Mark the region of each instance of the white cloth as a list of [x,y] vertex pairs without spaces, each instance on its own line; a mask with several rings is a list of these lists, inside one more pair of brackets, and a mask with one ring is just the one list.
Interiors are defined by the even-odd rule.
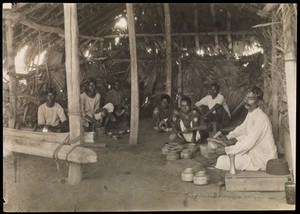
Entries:
[[275,145],[273,136],[272,131],[272,127],[267,115],[258,107],[258,108],[253,111],[248,113],[243,123],[234,130],[227,135],[227,139],[235,138],[239,141],[234,145],[225,147],[225,151],[227,155],[223,155],[219,157],[217,161],[216,168],[226,170],[230,170],[230,163],[227,154],[235,154],[235,165],[237,170],[252,170],[256,171],[261,169],[262,170],[266,170],[266,164],[268,160],[277,158],[277,149]]
[[[108,103],[102,107],[105,109],[106,109],[108,113],[112,113],[114,110],[114,105],[112,103]],[[99,112],[99,113],[94,114],[94,118],[97,120],[101,120],[104,116],[104,113],[103,112]]]
[[[93,117],[94,114],[97,109],[99,109],[100,105],[100,101],[101,97],[99,93],[96,93],[95,97],[93,98],[89,97],[84,91],[80,96],[81,96],[81,108],[83,117],[86,115]],[[83,118],[83,125],[87,127],[88,127],[88,124],[89,120],[85,118]]]
[[41,125],[48,125],[55,126],[59,125],[59,121],[63,122],[67,120],[63,108],[57,103],[55,103],[53,107],[47,107],[46,103],[45,103],[38,107],[38,124]]
[[[193,134],[191,133],[183,133],[183,136],[187,142],[191,142],[192,140]],[[185,131],[186,129],[186,128],[182,120],[180,118],[180,123],[181,131]],[[199,131],[196,132],[195,140],[197,141],[201,139],[201,137]],[[192,121],[191,120],[190,126],[193,127]]]
[[[201,107],[200,106],[204,105],[208,106],[209,109],[211,109],[217,104],[221,104],[227,113],[230,118],[231,116],[228,105],[226,103],[223,95],[219,93],[216,97],[214,100],[211,95],[208,95],[203,98],[199,101],[195,103],[196,108],[197,107]],[[216,111],[211,112],[214,114],[216,114]]]

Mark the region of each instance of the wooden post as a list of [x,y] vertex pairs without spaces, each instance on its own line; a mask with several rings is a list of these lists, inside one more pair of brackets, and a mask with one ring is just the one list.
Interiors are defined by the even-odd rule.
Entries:
[[[296,49],[294,41],[294,36],[292,33],[292,28],[291,21],[284,13],[282,17],[283,24],[284,40],[284,54],[285,66],[286,86],[286,90],[288,105],[288,111],[289,123],[290,135],[292,155],[292,159],[294,182],[296,182],[296,125],[296,62],[295,53]],[[286,5],[287,8],[290,5]],[[293,7],[293,5],[290,6]]]
[[129,39],[130,51],[131,73],[131,111],[130,132],[130,136],[129,143],[132,144],[137,144],[138,142],[139,119],[139,92],[138,81],[137,62],[136,45],[135,30],[134,19],[133,8],[133,4],[131,3],[126,3],[127,19],[128,27]]
[[[277,70],[276,72],[277,60],[277,51],[276,47],[277,41],[276,43],[277,38],[276,37],[275,27],[276,26],[272,25],[272,41],[271,64],[271,68],[272,88],[272,92],[273,96],[272,103],[272,121],[273,133],[278,152],[279,154],[283,154],[284,152],[283,146],[282,146],[280,141],[279,140],[279,132],[278,128],[279,124],[278,125],[279,115],[278,107],[279,109],[278,102],[279,98],[278,93],[278,87],[276,81],[276,76]],[[273,11],[272,18],[272,22],[274,22],[275,11]]]
[[[198,10],[197,3],[195,3],[194,6],[195,7],[194,10],[194,23],[195,33],[198,33]],[[196,51],[199,51],[200,50],[199,37],[197,34],[195,37]]]
[[169,5],[168,3],[164,3],[165,24],[166,43],[166,92],[171,98],[172,82],[172,65],[171,40],[171,22]]
[[[76,4],[64,3],[64,10],[65,32],[65,37],[66,67],[67,88],[68,98],[68,107],[70,130],[70,139],[71,141],[81,135],[83,136],[83,129],[81,120],[80,97],[80,87],[79,52],[78,38],[79,36],[77,18],[77,8]],[[71,163],[69,166],[69,172],[68,181],[71,185],[80,183],[82,179],[82,170],[80,164]]]
[[210,4],[210,6],[212,17],[214,28],[215,32],[214,37],[217,51],[219,51],[219,43],[217,31],[216,24],[216,19],[215,10],[215,6],[212,2],[212,4]]
[[[182,87],[182,60],[181,55],[179,55],[178,60],[178,68],[177,83],[178,91],[178,95],[182,96],[182,90],[183,92]],[[180,100],[179,98],[177,105],[179,108],[180,106]]]
[[229,51],[232,51],[232,39],[230,31],[231,31],[231,15],[230,11],[227,10],[227,29],[228,35],[227,33],[228,45]]
[[6,27],[5,31],[6,35],[7,58],[9,77],[9,97],[10,95],[9,102],[10,107],[9,126],[10,128],[14,128],[16,123],[17,107],[17,103],[16,92],[17,84],[15,67],[14,62],[14,56],[13,35],[13,22],[10,20],[5,20],[5,27]]

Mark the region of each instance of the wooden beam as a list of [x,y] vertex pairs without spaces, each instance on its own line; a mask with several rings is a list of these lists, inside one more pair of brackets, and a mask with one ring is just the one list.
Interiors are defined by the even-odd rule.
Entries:
[[139,87],[138,82],[137,61],[136,44],[135,31],[135,27],[133,9],[133,4],[131,3],[126,3],[127,19],[128,26],[129,40],[130,51],[131,67],[131,111],[130,132],[130,136],[129,143],[132,144],[136,144],[138,143],[139,121]]
[[9,118],[9,126],[10,128],[14,128],[16,123],[17,109],[17,100],[16,95],[17,85],[17,81],[15,75],[16,71],[15,68],[15,64],[14,60],[15,54],[13,42],[13,22],[9,20],[5,20],[5,25],[6,45],[7,56],[8,72],[12,74],[9,79],[9,97],[10,95],[9,102],[10,113]]
[[[286,89],[288,108],[288,114],[290,133],[291,146],[292,156],[292,164],[293,170],[294,182],[296,182],[296,84],[297,86],[296,79],[296,47],[294,41],[294,36],[292,32],[292,27],[297,27],[291,25],[291,20],[289,19],[290,15],[283,14],[282,19],[283,23],[284,41],[284,51],[285,69],[286,85]],[[286,4],[285,7],[293,7],[293,5]]]
[[23,11],[22,12],[23,15],[26,15],[37,10],[46,5],[48,4],[44,3],[38,3],[32,4],[34,3],[30,4],[33,5],[33,6]]
[[[6,136],[4,134],[4,143],[3,148],[5,152],[14,152],[31,155],[34,155],[42,157],[52,158],[55,152],[59,145],[58,143],[49,142],[43,141],[38,141],[31,139],[23,139]],[[97,163],[97,154],[93,150],[79,146],[76,148],[73,147],[77,145],[63,145],[59,150],[56,157],[60,160],[66,160],[73,163],[76,165],[92,163]],[[73,152],[71,150],[74,148]]]
[[29,4],[30,3],[19,3],[12,5],[12,10],[15,11],[16,11],[25,6]]
[[53,4],[55,5],[51,7],[53,8],[47,10],[46,12],[39,17],[40,22],[43,21],[44,18],[46,17],[57,8],[60,4]]
[[171,21],[169,4],[168,3],[164,3],[164,7],[165,23],[166,44],[166,92],[171,98],[172,88],[172,52],[171,27]]
[[[67,88],[68,100],[68,104],[70,136],[71,141],[75,139],[79,136],[83,137],[83,133],[80,98],[80,82],[79,51],[78,38],[79,36],[77,18],[77,7],[75,3],[64,3],[64,9],[65,31],[65,44],[66,62],[65,60],[66,68]],[[82,178],[82,171],[81,166],[75,165],[73,164],[69,166],[69,173],[68,180],[69,184],[77,184],[81,182]],[[82,143],[82,140],[79,142]]]
[[8,128],[3,128],[3,131],[4,135],[10,137],[8,138],[23,139],[33,139],[37,141],[53,142],[57,143],[61,143],[67,138],[69,134],[68,132],[64,133],[56,133],[50,132],[52,133],[39,132],[23,130],[20,130]]
[[[219,32],[214,31],[211,31],[207,32],[203,32],[195,33],[197,32],[183,33],[173,33],[170,35],[179,37],[186,36],[207,36],[222,35],[226,35],[229,33],[233,35],[244,35],[242,34],[249,35],[253,35],[254,33],[254,31],[232,31],[234,32],[228,31],[217,31]],[[136,34],[136,37],[165,37],[165,34],[161,33],[145,33],[141,34]],[[101,37],[103,38],[113,38],[120,37],[119,33],[114,35],[107,35]],[[122,34],[122,38],[128,37],[128,34]]]

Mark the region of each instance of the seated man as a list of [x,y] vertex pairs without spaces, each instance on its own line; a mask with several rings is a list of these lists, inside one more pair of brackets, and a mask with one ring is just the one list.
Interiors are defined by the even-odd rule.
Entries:
[[68,132],[69,128],[68,127],[68,122],[62,106],[55,102],[56,94],[55,90],[53,88],[49,88],[46,92],[47,100],[44,104],[40,105],[38,109],[38,124],[42,129],[43,127],[43,132],[50,132],[48,131],[57,132]]
[[[221,87],[217,84],[212,84],[211,86],[210,95],[208,95],[203,98],[199,101],[195,103],[195,106],[199,108],[200,113],[202,113],[204,117],[205,117],[211,122],[217,122],[217,127],[218,129],[229,125],[230,121],[230,112],[228,106],[225,101],[224,96],[219,93]],[[205,112],[202,106],[207,106],[209,110]]]
[[153,128],[158,131],[158,130],[165,131],[170,131],[172,130],[171,125],[171,119],[172,111],[170,107],[170,105],[171,99],[169,95],[165,94],[162,94],[160,100],[160,105],[154,108],[153,113]]
[[113,112],[114,107],[112,103],[108,103],[100,109],[100,102],[101,96],[100,94],[96,92],[96,80],[91,78],[92,79],[88,79],[86,92],[81,93],[81,106],[83,114],[83,122],[84,130],[87,131],[94,131],[94,127],[95,125],[100,126],[105,126],[107,122],[107,120],[106,119],[103,123],[103,118],[108,118],[108,115]]
[[197,112],[196,110],[191,110],[191,100],[188,96],[183,96],[181,99],[180,104],[181,102],[181,107],[179,110],[175,110],[172,116],[172,130],[176,133],[172,133],[169,138],[169,140],[173,142],[184,143],[190,142],[192,143],[196,143],[200,141],[201,137],[200,133],[197,129],[200,125],[200,116]]
[[258,102],[263,99],[263,91],[256,86],[248,89],[244,101],[245,108],[248,110],[247,116],[243,123],[227,135],[224,141],[226,143],[235,137],[237,141],[234,146],[229,144],[229,146],[216,148],[213,152],[219,156],[215,167],[219,169],[226,170],[230,170],[230,163],[228,155],[235,155],[235,168],[238,170],[248,170],[253,171],[262,170],[266,170],[266,165],[268,160],[277,158],[277,151],[272,132],[272,127],[267,115],[258,107]]
[[108,92],[105,99],[105,104],[110,103],[112,103],[114,106],[114,110],[113,115],[110,120],[118,123],[120,123],[120,125],[128,125],[130,117],[129,114],[129,105],[127,104],[125,99],[120,90],[120,81],[117,80],[113,83],[112,88],[112,89],[108,91]]

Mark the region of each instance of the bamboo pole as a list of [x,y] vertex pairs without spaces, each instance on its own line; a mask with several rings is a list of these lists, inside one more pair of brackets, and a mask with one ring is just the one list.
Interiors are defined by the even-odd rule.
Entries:
[[[182,90],[183,92],[182,87],[183,83],[182,78],[182,59],[180,55],[179,54],[178,61],[178,74],[177,79],[178,91],[178,95],[182,96],[180,95],[182,95]],[[178,99],[177,107],[180,107],[180,100]]]
[[292,162],[294,182],[296,182],[296,129],[296,73],[296,63],[295,52],[296,48],[294,42],[294,36],[292,35],[291,22],[286,14],[283,14],[282,18],[283,23],[284,41],[284,54],[285,66],[286,86],[286,90],[288,105],[288,113],[289,121],[290,135],[292,155]]
[[[194,24],[195,32],[198,33],[198,10],[197,3],[195,3],[194,6],[195,6],[194,11]],[[195,38],[196,49],[197,51],[200,50],[199,37],[200,36],[196,35]]]
[[227,30],[228,34],[227,35],[228,43],[228,47],[231,52],[232,50],[232,38],[230,33],[231,27],[231,15],[230,11],[227,10]]
[[127,18],[128,26],[129,39],[130,51],[131,73],[131,111],[130,132],[130,136],[129,143],[132,144],[137,144],[138,142],[139,119],[139,91],[138,82],[137,61],[136,45],[135,30],[134,19],[133,8],[133,4],[131,3],[126,3]]
[[165,24],[166,42],[166,92],[171,98],[172,88],[172,60],[171,39],[171,21],[169,4],[168,3],[164,3]]
[[[216,33],[217,31],[216,24],[216,17],[215,10],[215,6],[212,2],[212,4],[210,4],[210,6],[212,17],[214,28]],[[216,43],[216,48],[218,51],[220,47],[219,45],[218,34],[217,33],[214,35],[215,45]]]
[[[272,47],[271,54],[271,68],[272,88],[272,92],[273,96],[272,103],[272,115],[273,133],[274,137],[277,148],[279,154],[283,154],[284,152],[283,146],[282,146],[280,141],[279,140],[278,120],[279,118],[278,103],[279,99],[277,85],[276,80],[276,76],[277,56],[277,51],[276,47],[277,41],[275,29],[275,25],[272,25],[272,44],[271,49]],[[273,11],[272,18],[272,22],[274,22],[275,11]]]
[[16,94],[17,84],[15,67],[14,60],[14,56],[13,35],[13,22],[9,20],[5,20],[5,24],[6,30],[5,28],[6,38],[7,59],[9,74],[10,72],[9,79],[9,95],[10,97],[9,101],[10,107],[9,126],[10,128],[14,128],[16,123],[17,109],[17,101]]
[[[66,68],[67,87],[68,99],[68,106],[70,130],[70,142],[76,138],[80,135],[83,136],[83,128],[81,122],[80,99],[80,87],[79,54],[78,35],[79,37],[77,18],[77,8],[76,4],[64,3],[65,36]],[[82,170],[80,164],[71,163],[69,166],[69,171],[68,180],[69,184],[77,184],[81,182],[82,178]]]

